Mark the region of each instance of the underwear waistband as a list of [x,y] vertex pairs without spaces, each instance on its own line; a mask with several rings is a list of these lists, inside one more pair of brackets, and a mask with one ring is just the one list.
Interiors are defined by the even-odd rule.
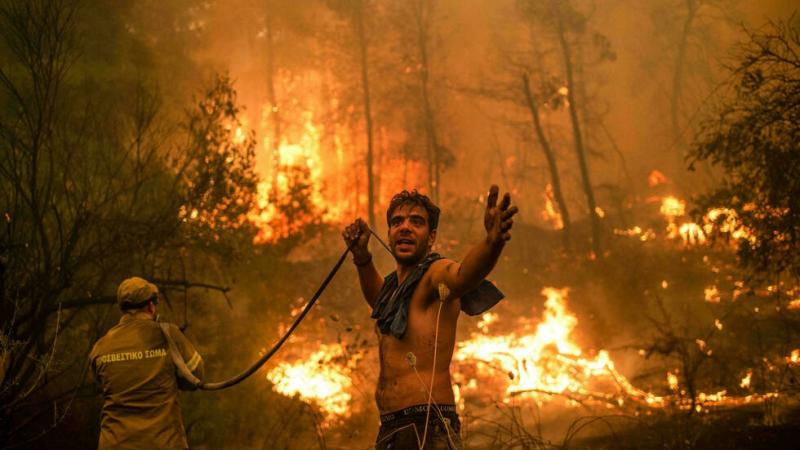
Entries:
[[[384,425],[395,420],[423,415],[427,415],[429,406],[430,405],[424,404],[414,405],[401,410],[383,414],[380,417],[381,424]],[[439,411],[445,416],[455,416],[457,419],[456,407],[452,404],[431,404],[430,407],[431,417],[434,418],[437,416],[437,411]]]

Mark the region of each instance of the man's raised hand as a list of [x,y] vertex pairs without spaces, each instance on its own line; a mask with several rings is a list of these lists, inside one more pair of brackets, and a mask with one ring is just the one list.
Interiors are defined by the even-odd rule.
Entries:
[[511,198],[509,193],[505,193],[498,206],[499,189],[497,185],[492,185],[488,194],[484,222],[485,228],[487,232],[487,242],[491,245],[501,245],[511,238],[510,231],[513,224],[513,217],[518,211],[517,206],[511,206]]
[[371,256],[368,249],[368,244],[370,237],[370,231],[368,226],[360,217],[344,229],[342,235],[346,244],[353,254],[354,260],[357,264],[370,258]]

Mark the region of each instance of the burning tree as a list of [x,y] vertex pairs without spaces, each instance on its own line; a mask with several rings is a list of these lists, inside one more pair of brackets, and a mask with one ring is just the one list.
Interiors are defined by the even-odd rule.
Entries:
[[703,124],[691,155],[693,163],[706,160],[723,170],[725,175],[722,185],[701,197],[699,203],[708,208],[724,205],[731,210],[718,219],[725,220],[734,215],[738,220],[737,228],[749,229],[754,239],[739,238],[739,255],[743,264],[753,270],[753,274],[773,280],[786,273],[796,284],[800,279],[800,211],[797,200],[800,196],[800,92],[800,34],[796,24],[771,23],[765,31],[749,32],[749,41],[741,47],[738,61],[730,69],[732,76],[729,86],[733,92],[733,98],[719,106],[716,114]]
[[[595,187],[591,180],[590,157],[598,155],[597,149],[605,144],[600,142],[607,137],[614,144],[600,116],[597,97],[589,94],[597,90],[588,72],[597,65],[613,60],[615,56],[606,37],[592,26],[590,8],[580,2],[559,2],[547,0],[526,0],[513,3],[514,26],[503,31],[509,34],[498,40],[501,71],[499,78],[495,72],[492,82],[480,88],[480,93],[494,100],[506,101],[515,105],[524,116],[524,122],[519,119],[506,120],[518,129],[525,140],[532,141],[541,149],[547,166],[548,179],[545,196],[546,202],[546,219],[562,232],[564,248],[569,250],[573,245],[573,231],[575,218],[568,203],[571,191],[562,180],[572,178],[568,172],[570,160],[564,149],[571,147],[575,157],[586,214],[589,223],[591,252],[595,257],[602,257],[601,246],[602,232],[600,219],[604,213],[597,205]],[[519,170],[530,172],[523,155]]]
[[[265,65],[265,86],[268,103],[265,107],[264,115],[269,123],[270,132],[269,136],[264,138],[268,141],[272,174],[271,182],[275,191],[277,183],[277,174],[280,164],[280,147],[285,135],[286,119],[283,115],[284,103],[288,103],[282,97],[279,80],[280,69],[288,65],[289,55],[299,53],[297,46],[301,47],[304,43],[299,34],[306,26],[302,12],[305,8],[293,2],[282,0],[267,0],[264,5],[263,12],[263,29]],[[296,42],[301,44],[291,45]]]
[[[701,125],[691,156],[691,162],[708,161],[724,173],[721,185],[698,198],[699,210],[707,212],[704,217],[703,239],[733,242],[743,278],[720,292],[716,285],[706,290],[706,300],[725,324],[716,319],[716,328],[702,336],[680,336],[665,332],[666,353],[677,350],[687,360],[689,352],[699,356],[690,364],[684,364],[683,376],[690,393],[694,395],[692,374],[705,361],[713,365],[720,378],[737,374],[741,381],[734,389],[759,389],[778,392],[795,391],[796,348],[800,326],[797,297],[800,278],[800,218],[797,199],[800,194],[800,76],[800,36],[796,27],[786,23],[771,23],[763,30],[748,33],[750,39],[740,47],[735,63],[730,67],[731,79],[725,86],[732,95],[722,100],[712,116]],[[707,347],[714,335],[714,356]],[[687,338],[695,338],[697,345],[685,345]],[[685,344],[671,345],[682,340]]]
[[182,196],[187,200],[181,207],[179,215],[187,223],[200,225],[192,228],[200,234],[199,240],[207,243],[221,240],[221,233],[228,231],[240,231],[252,235],[255,231],[247,215],[255,208],[257,179],[254,171],[255,151],[255,141],[252,133],[244,132],[238,119],[239,109],[236,100],[236,93],[228,75],[218,76],[202,98],[196,100],[196,107],[189,112],[187,126],[188,142],[178,158],[178,171],[183,189]]
[[328,5],[341,19],[351,36],[347,43],[353,59],[358,62],[352,66],[357,70],[359,75],[357,84],[361,99],[360,110],[363,118],[366,143],[365,154],[367,209],[368,222],[373,229],[376,225],[375,209],[377,190],[375,180],[375,149],[374,100],[371,96],[372,83],[370,80],[371,62],[374,57],[370,52],[373,44],[371,33],[372,18],[375,12],[376,6],[370,0],[329,0]]

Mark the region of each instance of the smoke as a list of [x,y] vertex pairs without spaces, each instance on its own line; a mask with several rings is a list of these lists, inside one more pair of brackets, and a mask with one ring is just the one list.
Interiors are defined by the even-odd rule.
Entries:
[[[521,211],[512,238],[491,278],[508,296],[494,311],[499,319],[486,334],[522,333],[524,326],[511,318],[525,318],[531,328],[542,322],[546,299],[538,294],[547,286],[570,288],[568,308],[577,320],[570,339],[593,358],[606,349],[616,371],[644,391],[687,398],[667,386],[665,368],[685,376],[674,355],[681,344],[692,358],[711,349],[721,353],[736,345],[711,336],[700,345],[669,333],[684,326],[712,330],[727,321],[704,309],[704,289],[712,285],[724,292],[737,281],[730,253],[686,245],[667,235],[667,223],[658,211],[662,199],[670,194],[686,200],[713,182],[714,171],[704,166],[689,173],[684,159],[698,120],[715,95],[731,45],[744,38],[738,23],[757,26],[767,17],[785,17],[793,5],[789,1],[710,3],[691,13],[678,1],[577,3],[568,36],[575,64],[577,106],[568,104],[563,58],[552,24],[542,15],[526,16],[518,1],[461,2],[439,1],[430,17],[431,59],[423,69],[403,8],[374,1],[367,17],[377,208],[379,218],[392,193],[405,187],[431,192],[431,170],[440,170],[439,199],[443,212],[436,250],[458,260],[483,236],[482,217],[486,191],[493,182],[510,192]],[[205,270],[233,287],[228,303],[220,294],[192,292],[191,307],[182,311],[182,300],[163,310],[172,322],[189,324],[186,333],[205,357],[209,380],[223,379],[247,366],[280,337],[295,312],[310,297],[343,248],[337,228],[366,212],[366,127],[357,43],[348,19],[324,2],[238,0],[222,2],[147,2],[120,10],[116,23],[136,44],[125,50],[153,71],[140,75],[160,86],[167,113],[179,117],[194,94],[218,72],[229,72],[237,90],[244,130],[255,132],[262,202],[275,206],[266,221],[284,215],[287,234],[274,233],[244,259]],[[192,393],[181,398],[192,448],[264,448],[369,447],[378,428],[373,394],[378,372],[377,338],[353,268],[346,266],[326,291],[319,304],[275,360],[240,386],[220,393]],[[468,375],[462,377],[465,415],[477,429],[490,426],[485,417],[512,424],[524,415],[538,418],[524,424],[526,430],[545,429],[538,438],[558,441],[581,416],[605,413],[607,405],[543,394],[532,399],[507,393],[502,373],[486,398],[470,393]],[[538,100],[545,135],[553,147],[573,223],[572,254],[564,254],[553,206],[552,176],[518,84],[520,73],[529,75]],[[589,216],[568,108],[577,107],[594,191],[603,222],[604,255],[591,255]],[[342,385],[335,408],[326,410],[327,391],[287,387],[284,382],[301,377],[290,370],[293,366],[345,369],[323,378]],[[699,364],[696,389],[712,392],[713,379],[739,379],[746,373],[716,373]],[[476,317],[460,319],[458,341],[483,333]],[[392,258],[374,245],[375,261],[382,275],[394,269]],[[426,107],[419,98],[424,79],[432,99]],[[635,418],[649,414],[647,408],[624,410]],[[647,180],[656,169],[661,174],[654,186]],[[689,33],[683,35],[689,14],[693,14]],[[730,395],[749,395],[749,385]],[[378,219],[377,232],[385,235],[385,225]]]

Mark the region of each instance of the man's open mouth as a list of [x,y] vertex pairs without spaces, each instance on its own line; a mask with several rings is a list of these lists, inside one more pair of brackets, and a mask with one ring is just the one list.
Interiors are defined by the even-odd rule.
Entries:
[[413,239],[401,238],[396,241],[396,247],[410,247],[415,245],[416,243]]

